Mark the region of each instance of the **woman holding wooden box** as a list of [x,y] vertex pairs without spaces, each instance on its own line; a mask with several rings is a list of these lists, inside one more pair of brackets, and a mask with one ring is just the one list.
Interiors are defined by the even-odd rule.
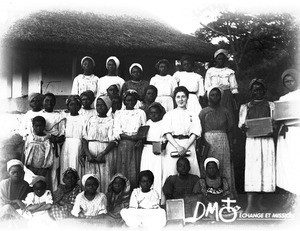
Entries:
[[[254,134],[250,137],[247,135],[245,151],[245,190],[247,193],[247,207],[245,212],[248,213],[266,210],[261,203],[263,195],[259,192],[275,192],[275,147],[273,137],[269,134],[264,136],[258,135],[257,138]],[[251,101],[245,104],[241,105],[239,116],[239,126],[245,133],[248,129],[247,124],[247,120],[253,119],[266,118],[264,117],[272,118],[274,110],[274,102],[269,102],[264,98],[267,88],[264,79],[253,79],[249,85],[249,90],[251,91],[252,99]],[[259,128],[250,128],[254,130]]]

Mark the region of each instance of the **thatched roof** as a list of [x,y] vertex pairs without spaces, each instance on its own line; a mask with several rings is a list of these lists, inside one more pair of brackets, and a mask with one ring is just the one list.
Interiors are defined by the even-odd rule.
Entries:
[[41,12],[32,14],[27,17],[16,22],[7,32],[3,41],[4,46],[13,47],[23,47],[42,49],[88,50],[102,52],[111,51],[127,52],[131,53],[140,52],[156,53],[161,52],[174,55],[191,54],[195,55],[202,61],[210,59],[215,49],[212,45],[201,41],[195,37],[184,34],[156,20],[147,18],[125,16],[113,16],[101,14],[73,12],[68,11],[58,12],[41,11]]

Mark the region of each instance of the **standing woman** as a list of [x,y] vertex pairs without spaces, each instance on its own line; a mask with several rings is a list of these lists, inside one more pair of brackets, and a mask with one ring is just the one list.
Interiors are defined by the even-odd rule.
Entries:
[[83,92],[89,90],[93,91],[94,95],[97,95],[97,91],[99,83],[99,77],[93,74],[93,71],[95,66],[95,62],[91,57],[87,56],[84,56],[81,61],[81,65],[83,70],[83,74],[80,74],[74,78],[71,93],[73,95],[79,95]]
[[199,97],[203,97],[205,93],[204,89],[204,85],[203,78],[202,76],[194,72],[193,71],[194,65],[194,61],[192,57],[188,56],[183,56],[181,59],[181,64],[183,71],[179,71],[175,72],[173,76],[176,80],[177,81],[179,86],[185,86],[189,91],[189,97],[187,106],[188,110],[192,111],[195,113],[199,114],[202,108],[199,102]]
[[223,92],[223,93],[220,105],[226,107],[234,116],[237,109],[235,100],[238,93],[238,85],[235,76],[235,72],[231,69],[225,66],[226,62],[228,59],[228,51],[223,49],[218,49],[214,54],[214,58],[217,65],[208,69],[206,73],[205,80],[205,90],[207,91],[210,87],[215,86],[220,88]]
[[158,61],[158,62],[155,66],[158,72],[155,76],[151,78],[150,83],[150,85],[154,85],[157,88],[158,92],[156,100],[156,102],[159,102],[165,109],[167,111],[174,109],[174,105],[172,97],[173,97],[173,93],[176,87],[178,86],[176,81],[174,77],[168,74],[170,66],[169,60],[163,59]]
[[219,160],[220,164],[219,168],[221,176],[226,177],[232,193],[236,195],[235,181],[233,167],[231,159],[232,147],[232,134],[233,124],[232,115],[227,108],[220,105],[222,94],[221,90],[217,87],[213,87],[208,90],[209,106],[201,110],[200,115],[199,115],[202,127],[205,140],[209,143],[209,151],[206,157],[213,157]]
[[137,102],[138,96],[137,92],[133,90],[127,90],[124,94],[123,99],[126,109],[122,110],[115,114],[114,127],[114,134],[120,139],[117,152],[116,165],[116,173],[121,173],[127,177],[131,184],[133,188],[138,187],[138,177],[140,166],[141,152],[141,148],[137,145],[140,138],[137,135],[138,129],[142,126],[146,124],[146,115],[143,110],[134,108]]
[[83,148],[85,155],[85,161],[81,161],[81,163],[84,167],[84,173],[81,175],[90,174],[97,174],[100,179],[100,192],[106,192],[108,187],[109,182],[112,176],[113,156],[113,150],[117,143],[113,135],[113,118],[106,115],[111,106],[111,101],[108,96],[101,96],[96,99],[95,103],[95,107],[98,115],[92,116],[87,120],[84,131],[83,136]]
[[96,96],[96,97],[100,96],[107,95],[107,90],[111,85],[115,84],[119,86],[120,88],[118,89],[122,89],[122,87],[125,81],[120,77],[118,75],[118,69],[120,65],[120,62],[118,58],[114,56],[110,56],[106,61],[106,67],[108,71],[108,73],[107,75],[100,78],[99,80],[98,93]]
[[[247,193],[247,199],[248,203],[245,213],[258,212],[263,212],[264,208],[261,203],[263,194],[262,196],[261,192],[275,192],[275,149],[273,137],[269,135],[270,136],[258,137],[247,137],[245,151],[245,190]],[[264,79],[253,79],[249,85],[249,90],[251,91],[252,99],[249,103],[241,105],[240,111],[239,126],[244,132],[247,131],[247,127],[245,123],[246,119],[256,119],[266,117],[273,117],[275,106],[273,102],[269,102],[264,98],[267,88]]]
[[179,86],[174,91],[174,99],[177,106],[176,108],[166,113],[163,119],[163,133],[168,141],[164,158],[163,159],[163,178],[162,185],[165,181],[170,175],[177,175],[176,163],[179,157],[184,156],[189,160],[191,169],[190,168],[190,173],[195,175],[200,176],[200,172],[195,149],[196,138],[201,135],[201,126],[198,115],[191,112],[187,109],[187,104],[189,96],[189,91],[183,86]]
[[[300,131],[300,118],[292,120],[284,120],[281,125],[277,142],[277,155],[276,166],[277,186],[291,193],[298,195],[300,194],[300,190],[299,183],[295,182],[295,178],[299,173],[299,164],[300,160],[299,151],[300,147],[299,143]],[[300,74],[297,70],[293,69],[288,69],[281,76],[284,87],[290,92],[280,98],[279,101],[300,101],[300,95],[299,82]],[[288,200],[286,206],[287,207],[291,205],[293,199],[293,195],[291,195]]]

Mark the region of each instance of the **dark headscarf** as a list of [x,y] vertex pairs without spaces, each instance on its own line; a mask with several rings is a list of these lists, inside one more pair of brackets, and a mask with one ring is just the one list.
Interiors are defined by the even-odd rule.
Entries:
[[71,95],[67,98],[66,103],[67,107],[68,105],[71,101],[77,101],[81,106],[82,104],[82,103],[81,99],[79,95]]
[[252,79],[249,84],[249,89],[250,91],[255,83],[261,84],[264,88],[266,91],[267,89],[267,85],[265,81],[265,80],[257,78],[253,79]]
[[92,103],[95,99],[95,96],[93,91],[89,90],[82,92],[80,96],[81,99],[83,96],[87,96],[90,100]]

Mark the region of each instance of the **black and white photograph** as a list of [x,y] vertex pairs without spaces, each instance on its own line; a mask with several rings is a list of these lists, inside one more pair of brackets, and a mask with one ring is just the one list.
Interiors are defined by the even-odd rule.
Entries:
[[34,0],[2,0],[0,4],[0,99],[2,103],[0,110],[0,229],[33,231],[44,230],[162,230],[262,230],[298,230],[300,226],[300,98],[300,6],[296,1],[192,0],[181,1],[177,0],[63,0],[40,1]]

